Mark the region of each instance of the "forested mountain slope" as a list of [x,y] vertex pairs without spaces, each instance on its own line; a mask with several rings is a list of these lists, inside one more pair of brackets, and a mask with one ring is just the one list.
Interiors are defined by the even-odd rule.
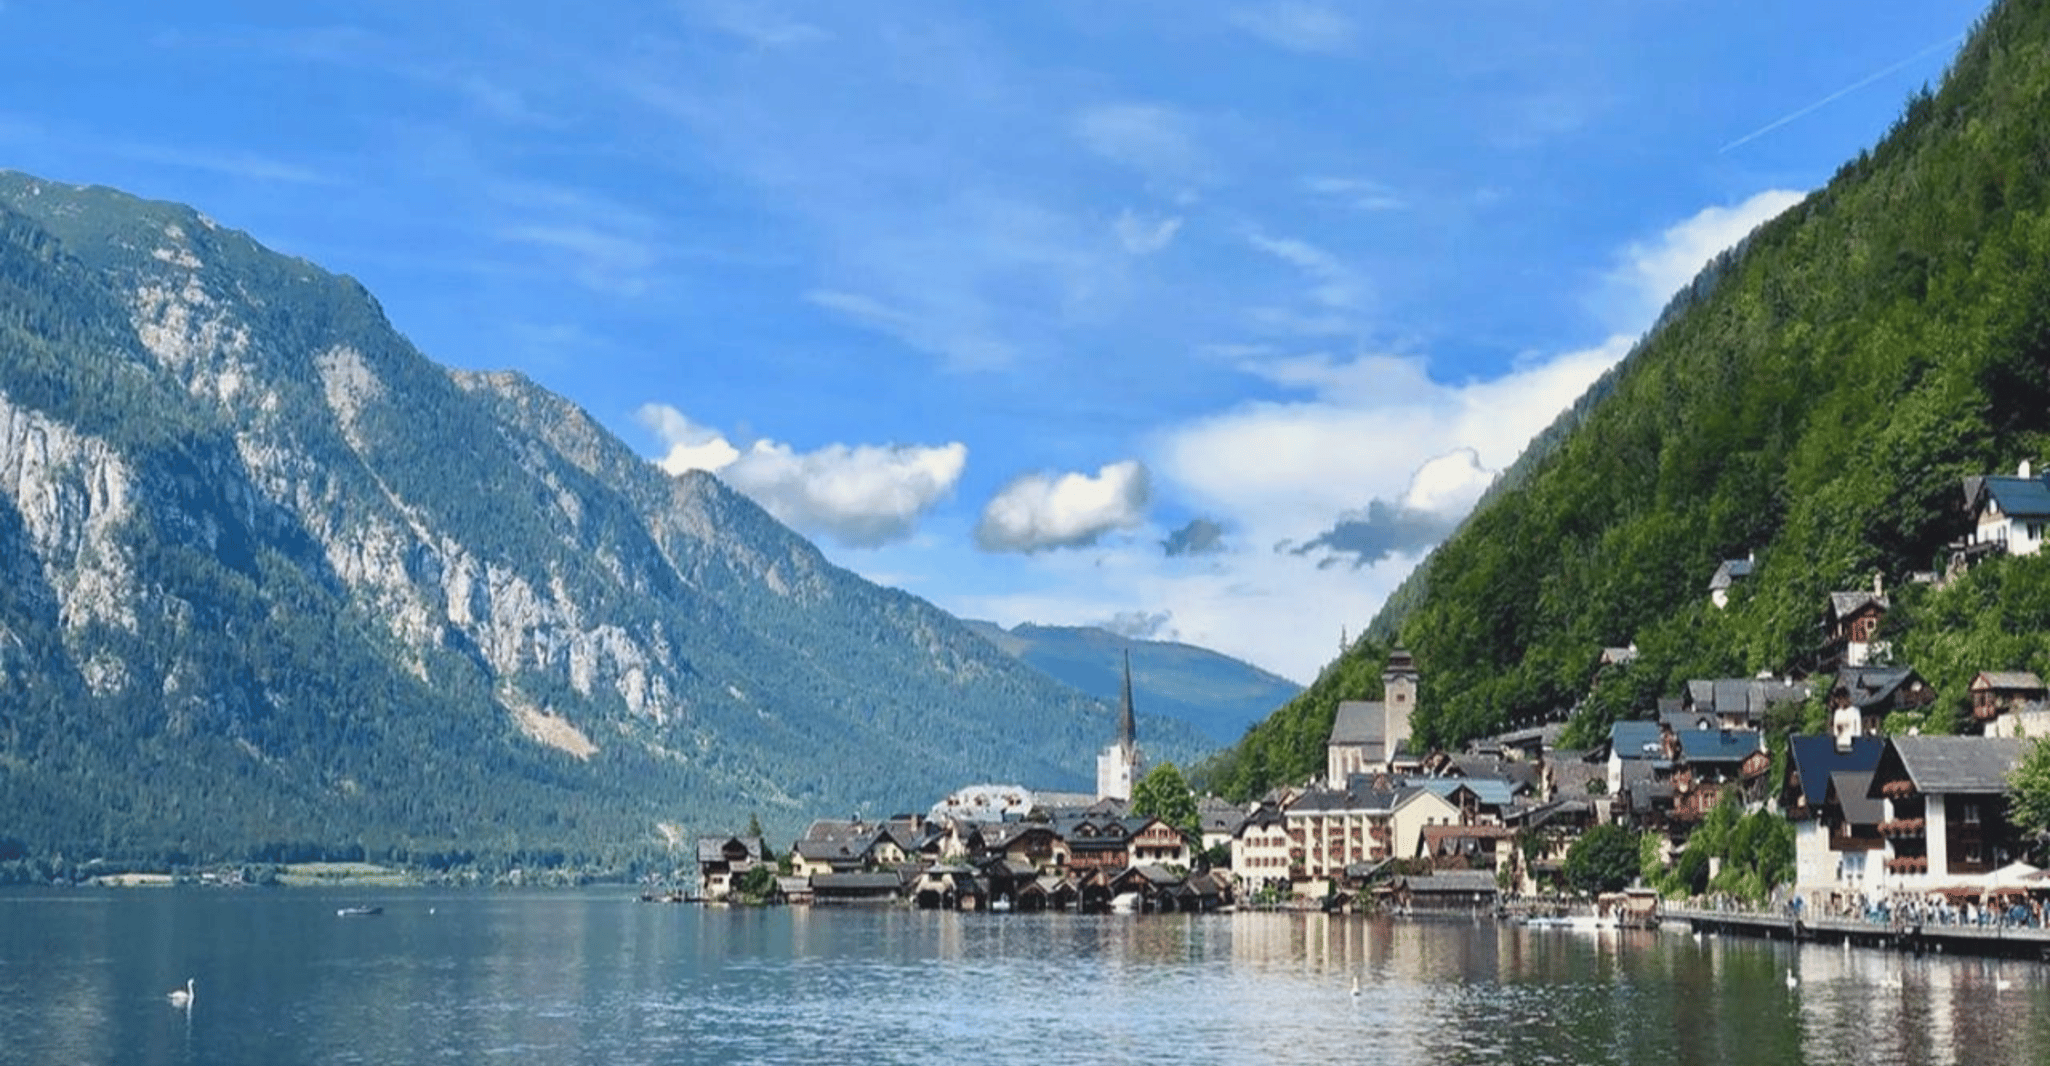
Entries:
[[[1019,663],[928,602],[860,580],[710,476],[666,477],[572,405],[515,375],[448,371],[415,351],[356,282],[274,253],[184,207],[0,172],[0,838],[9,854],[220,857],[333,851],[405,858],[496,855],[511,861],[608,861],[664,849],[694,832],[739,829],[753,813],[778,834],[818,815],[920,809],[962,782],[1010,779],[1042,787],[1084,787],[1097,749],[1116,733],[1110,690],[1082,695]],[[1141,725],[1154,751],[1182,759],[1206,745],[1187,727],[1155,718]]]
[[[1939,90],[1915,94],[1886,138],[1713,267],[1610,378],[1437,550],[1355,650],[1247,741],[1264,759],[1302,765],[1337,699],[1372,696],[1368,680],[1391,640],[1411,649],[1422,672],[1418,738],[1446,745],[1581,701],[1601,647],[1636,642],[1642,655],[1591,711],[1609,717],[1675,692],[1683,679],[1812,666],[1826,594],[1937,568],[1943,544],[1967,531],[1960,481],[2050,456],[2050,2],[2013,0],[1995,5],[1967,40]],[[1971,594],[1997,612],[2015,598],[1987,595],[1983,586],[2035,582],[2020,560],[1941,592],[1912,590],[1889,626],[1931,679],[1954,676],[1991,646],[1934,628],[1959,612],[1946,600]],[[1706,586],[1719,561],[1750,553],[1759,565],[1727,611],[1710,607]],[[2044,659],[2040,633],[1992,661],[1975,668],[2019,668]],[[1244,769],[1245,745],[1218,772],[1251,788],[1270,778]]]

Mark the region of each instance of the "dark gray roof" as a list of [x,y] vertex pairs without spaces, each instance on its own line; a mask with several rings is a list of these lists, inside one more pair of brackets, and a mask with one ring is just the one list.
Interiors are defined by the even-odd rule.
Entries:
[[1355,744],[1377,748],[1384,743],[1385,711],[1382,702],[1356,701],[1342,701],[1338,706],[1329,740],[1330,745]]
[[1833,618],[1845,618],[1869,604],[1875,604],[1883,611],[1889,609],[1890,603],[1885,595],[1877,595],[1867,589],[1863,591],[1839,591],[1830,593],[1830,604]]
[[2041,477],[1989,476],[1980,480],[1979,485],[1983,495],[1991,497],[2002,513],[2010,517],[2050,517],[2050,474]]
[[746,859],[759,861],[762,855],[763,843],[760,837],[727,837],[700,837],[698,841],[698,859],[699,863],[724,861],[724,850],[727,844],[737,842],[742,845],[746,852]]
[[1305,792],[1290,809],[1291,814],[1299,812],[1311,814],[1339,811],[1391,811],[1405,790],[1379,790],[1363,785],[1345,789],[1313,788]]
[[1880,799],[1870,795],[1872,769],[1858,770],[1840,770],[1829,775],[1830,786],[1834,791],[1846,822],[1855,826],[1875,826],[1883,819],[1883,807]]
[[1752,559],[1727,559],[1720,564],[1712,577],[1709,587],[1711,591],[1729,588],[1737,580],[1752,575],[1755,565]]
[[1762,733],[1739,730],[1691,730],[1677,735],[1681,757],[1689,763],[1739,763],[1764,747]]
[[1998,792],[2007,789],[2006,778],[2021,758],[2024,743],[2022,739],[1964,736],[1897,736],[1889,740],[1918,790],[1924,793]]
[[1859,666],[1842,668],[1839,672],[1832,690],[1839,688],[1846,690],[1852,705],[1861,709],[1881,705],[1894,698],[1899,689],[1915,676],[1912,668],[1901,666]]
[[903,879],[897,872],[855,872],[816,874],[811,879],[814,892],[831,891],[895,891],[903,887]]
[[1798,735],[1790,737],[1789,771],[1799,774],[1803,798],[1809,808],[1819,807],[1825,803],[1830,780],[1837,774],[1845,772],[1870,772],[1877,764],[1885,746],[1884,738],[1877,737],[1853,737],[1848,751],[1838,751],[1834,737],[1826,735]]
[[1473,870],[1445,870],[1426,876],[1413,876],[1406,879],[1406,887],[1413,893],[1427,893],[1447,892],[1491,894],[1500,890],[1495,874],[1487,871]]

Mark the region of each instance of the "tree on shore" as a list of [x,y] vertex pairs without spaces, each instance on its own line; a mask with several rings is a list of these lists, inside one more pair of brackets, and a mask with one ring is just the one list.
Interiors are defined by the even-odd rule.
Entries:
[[1619,825],[1605,824],[1591,829],[1569,849],[1562,867],[1563,877],[1574,890],[1589,895],[1620,890],[1638,875],[1640,867],[1640,848],[1639,833]]
[[1200,838],[1200,816],[1194,795],[1182,773],[1172,762],[1162,762],[1154,767],[1134,786],[1131,801],[1131,811],[1136,815],[1156,817],[1177,829],[1187,839],[1193,841]]
[[2009,777],[2010,799],[2009,818],[2022,834],[2039,858],[2046,849],[2046,841],[2050,841],[2050,738],[2040,738],[2027,747],[2022,758]]

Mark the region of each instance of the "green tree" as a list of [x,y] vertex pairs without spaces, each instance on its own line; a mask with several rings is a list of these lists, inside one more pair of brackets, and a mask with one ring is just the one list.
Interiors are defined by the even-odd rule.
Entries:
[[1164,761],[1152,768],[1134,787],[1130,807],[1134,814],[1158,818],[1180,831],[1185,838],[1192,840],[1200,838],[1200,818],[1195,797],[1181,771],[1171,762]]
[[2050,738],[2042,738],[2029,745],[2022,759],[2009,777],[2010,797],[2009,819],[2030,839],[2032,850],[2040,856],[2050,838]]
[[1564,861],[1562,872],[1568,884],[1577,891],[1591,895],[1602,892],[1619,890],[1637,876],[1640,865],[1639,833],[1618,825],[1602,825],[1590,830],[1570,847]]

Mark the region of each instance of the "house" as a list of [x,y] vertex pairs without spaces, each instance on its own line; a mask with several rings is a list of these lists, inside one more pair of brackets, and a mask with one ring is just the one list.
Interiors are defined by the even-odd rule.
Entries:
[[2050,708],[2045,707],[2046,691],[2043,681],[2034,673],[2025,671],[1983,671],[1969,685],[1973,724],[1986,735],[2012,737],[2042,737],[2050,734]]
[[[1421,788],[1403,786],[1393,778],[1356,776],[1345,789],[1320,788],[1307,791],[1285,814],[1290,843],[1290,866],[1302,868],[1297,880],[1324,881],[1335,877],[1349,864],[1414,855],[1424,824],[1458,824],[1459,810],[1437,794]],[[1400,849],[1406,844],[1411,850],[1405,855]]]
[[1428,858],[1436,870],[1468,869],[1494,871],[1510,850],[1513,833],[1503,825],[1459,825],[1455,826],[1427,826],[1422,829],[1422,856]]
[[1734,787],[1746,792],[1768,772],[1771,760],[1762,733],[1724,729],[1694,730],[1669,735],[1677,744],[1677,755],[1670,776],[1674,797],[1670,818],[1678,822],[1697,822],[1719,803],[1724,793]]
[[1758,729],[1763,725],[1770,709],[1779,705],[1805,703],[1811,695],[1811,689],[1804,683],[1764,676],[1753,678],[1733,678],[1688,680],[1681,698],[1681,709],[1685,714],[1714,717],[1717,726],[1733,729]]
[[1639,761],[1669,765],[1674,753],[1665,741],[1671,734],[1662,730],[1659,723],[1632,720],[1613,723],[1609,736],[1605,795],[1619,795],[1623,789],[1626,763]]
[[1890,607],[1890,600],[1885,596],[1881,576],[1874,573],[1871,591],[1838,591],[1830,594],[1823,622],[1823,640],[1817,656],[1817,672],[1828,673],[1847,667],[1861,667],[1882,659],[1890,652],[1890,644],[1879,639],[1880,624]]
[[1721,562],[1709,582],[1709,593],[1712,604],[1719,609],[1728,607],[1730,591],[1737,583],[1751,576],[1755,567],[1754,558],[1748,555],[1743,559],[1729,559]]
[[1067,867],[1074,871],[1105,870],[1114,872],[1130,865],[1131,832],[1125,818],[1089,810],[1057,815],[1052,822],[1054,830],[1065,843],[1068,851]]
[[1285,816],[1279,808],[1263,804],[1250,811],[1231,844],[1231,867],[1241,886],[1249,890],[1291,880],[1290,843]]
[[1159,864],[1187,869],[1191,864],[1191,856],[1187,842],[1178,829],[1161,819],[1149,817],[1129,818],[1126,823],[1129,837],[1130,864]]
[[1837,879],[1846,895],[1862,891],[1878,882],[1885,854],[1885,840],[1878,827],[1885,818],[1882,802],[1872,796],[1872,770],[1847,770],[1832,773],[1824,804],[1824,816],[1829,835],[1828,849],[1837,856]]
[[720,837],[700,837],[697,848],[701,896],[708,900],[723,901],[730,896],[740,877],[764,861],[765,849],[761,838],[732,836]]
[[1915,892],[1969,884],[2012,860],[2023,851],[2020,834],[2007,818],[2007,777],[2020,760],[2025,742],[2018,739],[1965,736],[1890,736],[1873,774],[1867,795],[1884,802],[1884,819],[1877,828],[1885,840],[1885,884]]
[[1207,796],[1198,800],[1199,848],[1208,853],[1220,847],[1229,848],[1247,819],[1248,811],[1240,806],[1215,797]]
[[1832,734],[1837,737],[1878,735],[1886,717],[1893,712],[1922,710],[1935,701],[1936,691],[1908,667],[1847,666],[1838,672],[1828,693]]
[[1036,871],[1059,871],[1067,865],[1068,848],[1049,823],[1039,822],[1004,822],[974,825],[964,840],[962,858],[977,862],[995,860],[1007,861],[1030,867]]
[[1398,883],[1395,895],[1396,902],[1414,911],[1465,912],[1493,909],[1500,891],[1493,871],[1469,870],[1447,870],[1424,876],[1405,877]]
[[[1884,749],[1884,739],[1870,736],[1838,737],[1818,735],[1790,736],[1788,758],[1778,792],[1779,808],[1795,827],[1795,889],[1800,892],[1837,887],[1845,883],[1844,843],[1853,835],[1848,827],[1854,814],[1876,809],[1876,802],[1867,800],[1864,791]],[[1857,812],[1846,812],[1841,794],[1832,799],[1831,784],[1855,779],[1864,781],[1853,798]],[[1876,819],[1871,820],[1875,831],[1870,843],[1877,844]],[[1866,846],[1858,845],[1860,867]]]
[[1985,476],[1964,478],[1965,511],[1971,516],[1972,530],[1963,549],[1985,544],[2011,555],[2034,555],[2043,547],[2046,523],[2050,523],[2050,476],[2033,474],[2029,461],[2021,461],[2014,476]]
[[1411,716],[1415,709],[1418,674],[1412,657],[1401,648],[1393,651],[1382,675],[1384,694],[1383,701],[1344,701],[1339,704],[1327,742],[1326,786],[1338,787],[1354,774],[1391,769],[1409,742]]
[[1435,793],[1449,802],[1460,812],[1457,825],[1500,825],[1503,811],[1513,805],[1520,796],[1527,796],[1530,790],[1504,778],[1477,777],[1428,778],[1414,781],[1415,785]]

